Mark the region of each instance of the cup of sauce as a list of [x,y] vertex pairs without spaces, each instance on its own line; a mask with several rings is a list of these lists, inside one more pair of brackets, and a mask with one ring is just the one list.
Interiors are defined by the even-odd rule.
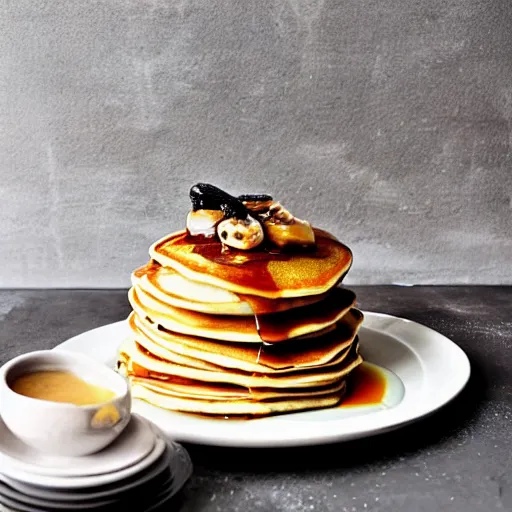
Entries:
[[115,440],[129,422],[131,410],[131,397],[128,384],[125,378],[116,372],[86,356],[71,352],[46,350],[24,354],[6,363],[0,370],[0,413],[4,422],[13,434],[30,446],[49,455],[66,456],[83,456],[99,451]]

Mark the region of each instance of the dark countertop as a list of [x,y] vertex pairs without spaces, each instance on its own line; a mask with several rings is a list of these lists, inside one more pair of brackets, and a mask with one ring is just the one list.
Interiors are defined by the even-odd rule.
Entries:
[[[354,512],[358,511],[409,512],[512,510],[512,287],[412,287],[381,286],[377,287],[355,287],[361,309],[398,315],[424,324],[449,337],[466,351],[472,363],[472,376],[466,389],[451,403],[429,418],[395,432],[348,443],[310,448],[271,450],[247,450],[188,446],[195,465],[195,472],[179,499],[180,511],[230,512],[311,511]],[[129,311],[125,290],[2,290],[0,294],[0,364],[23,352],[51,347],[79,333],[126,317]]]

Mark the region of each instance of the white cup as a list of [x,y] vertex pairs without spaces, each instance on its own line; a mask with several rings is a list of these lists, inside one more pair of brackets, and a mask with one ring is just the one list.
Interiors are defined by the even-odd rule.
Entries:
[[[65,456],[83,456],[99,451],[116,439],[129,422],[131,411],[131,395],[127,380],[116,372],[86,356],[61,350],[57,351],[46,350],[28,353],[13,359],[0,368],[0,413],[4,422],[13,434],[30,446],[47,454]],[[81,406],[68,403],[56,402],[28,397],[15,392],[11,387],[16,379],[24,375],[39,371],[66,371],[72,373],[86,382],[112,390],[115,396],[110,400],[102,403]]]

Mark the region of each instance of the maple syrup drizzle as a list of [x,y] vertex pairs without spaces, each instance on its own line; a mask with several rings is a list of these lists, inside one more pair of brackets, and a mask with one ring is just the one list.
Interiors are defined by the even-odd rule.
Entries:
[[261,340],[265,344],[272,344],[278,342],[285,342],[294,336],[291,335],[298,325],[311,323],[312,324],[323,325],[319,332],[331,325],[335,322],[341,311],[350,308],[355,299],[355,297],[351,291],[338,288],[332,290],[329,297],[319,302],[299,307],[279,313],[261,314],[254,312],[257,308],[252,305],[252,299],[248,296],[244,296],[243,300],[247,301],[253,310],[254,317],[257,331]]
[[[202,236],[192,236],[186,233],[172,242],[174,246],[188,246],[193,245],[193,253],[197,254],[208,260],[218,264],[236,267],[242,264],[251,269],[240,275],[238,281],[240,285],[249,287],[253,286],[256,280],[267,289],[276,292],[278,288],[271,275],[268,269],[268,253],[265,251],[243,251],[230,248],[223,251],[223,245],[215,239]],[[290,255],[276,255],[275,257],[287,262],[290,258]]]
[[281,333],[272,328],[272,322],[266,321],[264,317],[258,313],[261,305],[261,301],[258,297],[245,295],[241,296],[237,294],[241,300],[247,302],[252,309],[256,328],[262,344],[259,349],[257,363],[259,363],[259,358],[264,345],[271,345],[276,341],[276,337],[287,337],[285,332],[284,334],[281,329]]
[[[304,265],[310,265],[312,260],[322,261],[326,263],[327,274],[321,278],[328,279],[329,274],[338,272],[341,267],[346,274],[351,264],[352,258],[350,250],[338,242],[340,247],[334,249],[332,237],[315,227],[316,247],[303,248],[299,251],[295,248],[279,250],[273,247],[263,245],[255,250],[241,250],[230,248],[223,250],[223,245],[214,237],[206,237],[202,235],[191,235],[186,231],[176,235],[165,242],[161,248],[164,253],[168,250],[173,252],[172,257],[178,261],[185,262],[198,272],[202,272],[206,269],[200,264],[196,269],[189,259],[180,257],[180,251],[192,252],[217,265],[217,277],[230,281],[236,278],[236,283],[240,286],[250,289],[264,289],[270,292],[280,291],[280,287],[274,280],[269,268],[269,262],[288,262],[293,259],[307,256]],[[169,244],[168,249],[164,244]]]
[[347,394],[338,407],[345,407],[369,405],[375,405],[381,403],[385,395],[387,383],[384,374],[376,367],[363,363],[352,371],[348,379],[348,389]]

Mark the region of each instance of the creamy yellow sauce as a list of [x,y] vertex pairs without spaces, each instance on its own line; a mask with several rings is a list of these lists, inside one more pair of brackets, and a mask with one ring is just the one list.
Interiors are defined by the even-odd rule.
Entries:
[[62,371],[42,371],[26,374],[16,379],[10,387],[17,393],[32,398],[49,401],[69,403],[76,405],[91,405],[106,402],[115,397],[115,393],[111,390],[88,383],[70,372]]

